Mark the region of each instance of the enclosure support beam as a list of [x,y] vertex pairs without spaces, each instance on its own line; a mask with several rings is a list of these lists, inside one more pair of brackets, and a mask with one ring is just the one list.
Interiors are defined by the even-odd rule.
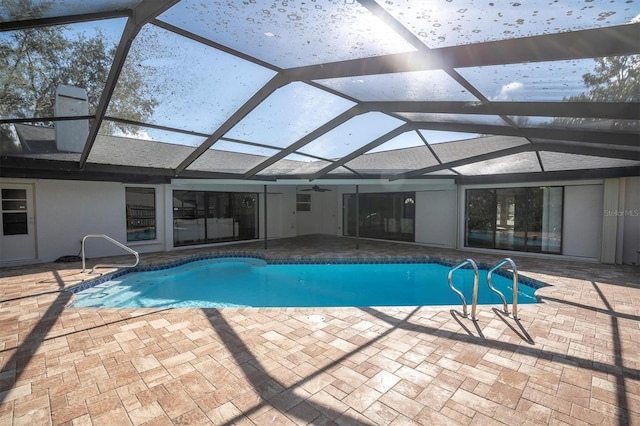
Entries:
[[268,248],[267,237],[268,239],[267,228],[268,219],[267,216],[267,186],[265,183],[264,188],[264,248],[265,250]]
[[355,222],[356,230],[355,228],[356,238],[356,249],[359,249],[359,185],[356,185],[356,191],[355,210],[355,214],[356,218]]

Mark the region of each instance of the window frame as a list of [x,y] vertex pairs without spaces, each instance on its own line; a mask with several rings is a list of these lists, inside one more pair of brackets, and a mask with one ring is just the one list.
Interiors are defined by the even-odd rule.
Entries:
[[[1,195],[2,207],[1,205],[2,219],[2,236],[29,235],[29,229],[27,209],[27,201],[28,195],[26,189],[16,188],[3,188]],[[24,196],[20,193],[24,191]],[[19,220],[15,220],[19,217]]]
[[[310,193],[306,194],[298,193],[296,193],[296,212],[311,212],[312,210],[312,197]],[[307,200],[302,200],[300,199],[304,197]]]

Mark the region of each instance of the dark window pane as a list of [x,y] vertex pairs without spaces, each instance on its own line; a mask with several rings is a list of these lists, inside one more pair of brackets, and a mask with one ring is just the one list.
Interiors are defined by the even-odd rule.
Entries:
[[[404,241],[414,241],[415,231],[415,193],[368,193],[359,195],[359,236],[369,238]],[[356,217],[355,204],[356,198],[355,194],[344,194],[344,223],[343,235],[356,236]]]
[[541,232],[540,243],[542,252],[555,253],[561,253],[562,230],[563,194],[564,187],[544,187],[539,189],[541,190],[543,199],[542,203],[541,222]]
[[494,247],[494,231],[496,223],[496,215],[497,211],[494,191],[490,189],[481,189],[477,190],[467,190],[467,219],[466,246],[492,248]]
[[28,234],[27,217],[27,212],[23,213],[3,213],[3,235],[7,236],[10,235],[23,235]]
[[9,199],[16,200],[26,200],[26,190],[22,189],[2,189],[2,199],[5,200]]
[[356,198],[355,194],[343,194],[343,235],[348,236],[356,236],[356,212],[355,214],[356,206]]
[[258,229],[258,193],[239,193],[234,195],[233,202],[233,210],[234,226],[237,226],[237,230],[234,235],[235,239],[244,240],[256,239],[259,238]]
[[543,192],[541,188],[528,188],[527,200],[528,208],[526,216],[526,251],[537,252],[542,252],[542,238],[543,216]]
[[2,209],[6,211],[7,210],[26,210],[27,206],[26,205],[26,200],[22,200],[18,201],[14,200],[3,200],[2,203]]
[[496,189],[496,217],[495,240],[495,248],[523,251],[525,248],[525,237],[527,222],[528,196],[528,192],[526,188],[510,188],[506,189]]
[[307,212],[311,211],[311,194],[296,194],[296,210],[299,212]]
[[155,189],[151,188],[126,188],[126,209],[127,231],[127,241],[131,241],[156,240],[156,218]]

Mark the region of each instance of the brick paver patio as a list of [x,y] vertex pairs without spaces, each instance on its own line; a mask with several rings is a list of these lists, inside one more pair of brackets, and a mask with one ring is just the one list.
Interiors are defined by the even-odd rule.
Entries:
[[[461,316],[459,306],[444,307],[269,309],[81,309],[69,307],[73,295],[64,289],[88,278],[78,263],[52,263],[0,269],[0,424],[116,424],[120,425],[199,424],[287,425],[300,424],[446,424],[640,424],[640,267],[614,266],[575,261],[514,256],[521,274],[553,285],[537,292],[543,303],[519,306],[520,322],[506,316],[495,306],[480,306],[477,324]],[[358,251],[352,239],[313,236],[269,242],[269,250],[263,250],[261,242],[142,256],[142,264],[160,263],[200,252],[241,250],[271,257],[358,257],[435,256],[456,261],[469,257],[492,264],[501,256],[361,240]]]

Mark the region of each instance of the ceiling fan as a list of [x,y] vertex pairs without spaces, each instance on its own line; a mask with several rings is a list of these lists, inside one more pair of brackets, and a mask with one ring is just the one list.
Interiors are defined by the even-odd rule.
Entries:
[[306,189],[302,189],[299,191],[309,191],[320,192],[324,192],[331,191],[331,189],[326,188],[322,188],[317,185],[315,185],[310,188]]

